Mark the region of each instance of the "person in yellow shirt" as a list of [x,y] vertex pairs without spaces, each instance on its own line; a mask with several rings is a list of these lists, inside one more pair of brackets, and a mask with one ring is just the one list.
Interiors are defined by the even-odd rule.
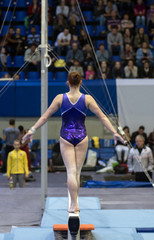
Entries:
[[26,152],[20,150],[20,144],[19,140],[15,140],[13,146],[14,146],[14,150],[9,153],[7,160],[7,176],[9,180],[12,175],[13,182],[13,186],[16,187],[16,183],[19,182],[19,187],[24,187],[25,180],[25,176],[28,177],[29,173],[28,166],[28,162]]

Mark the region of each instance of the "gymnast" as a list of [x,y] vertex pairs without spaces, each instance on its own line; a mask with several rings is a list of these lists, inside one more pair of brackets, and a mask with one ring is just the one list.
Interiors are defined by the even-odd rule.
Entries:
[[33,135],[35,134],[36,130],[46,123],[50,116],[54,114],[61,107],[62,124],[60,136],[60,148],[63,160],[66,167],[67,173],[67,180],[68,188],[70,195],[70,205],[68,211],[70,213],[76,213],[80,211],[78,203],[78,193],[80,185],[80,175],[83,164],[85,160],[86,155],[88,146],[88,137],[86,132],[85,123],[86,112],[88,108],[94,113],[113,135],[115,143],[119,140],[124,143],[123,139],[116,131],[108,119],[100,109],[93,98],[89,95],[82,94],[80,91],[80,87],[82,83],[80,74],[76,72],[71,72],[68,76],[67,84],[69,88],[69,92],[62,94],[56,96],[47,110],[31,128],[25,136],[23,137],[22,142],[24,142],[28,139],[32,140]]

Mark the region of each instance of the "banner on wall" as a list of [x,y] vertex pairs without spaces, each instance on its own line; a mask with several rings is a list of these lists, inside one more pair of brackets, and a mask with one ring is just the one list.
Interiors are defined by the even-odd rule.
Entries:
[[131,133],[137,130],[140,125],[146,126],[145,127],[145,132],[149,134],[149,133],[153,131],[154,127],[154,79],[117,79],[116,81],[117,95],[117,104],[119,120],[121,126],[124,127],[125,125],[129,126]]

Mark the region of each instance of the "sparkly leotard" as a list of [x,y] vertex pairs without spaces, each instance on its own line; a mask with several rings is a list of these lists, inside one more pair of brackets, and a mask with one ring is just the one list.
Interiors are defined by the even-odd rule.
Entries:
[[86,133],[85,122],[86,113],[87,109],[85,103],[85,96],[83,93],[74,104],[72,103],[71,102],[66,93],[64,94],[63,95],[63,99],[61,107],[62,124],[61,131],[61,137],[75,146],[83,140],[87,135]]

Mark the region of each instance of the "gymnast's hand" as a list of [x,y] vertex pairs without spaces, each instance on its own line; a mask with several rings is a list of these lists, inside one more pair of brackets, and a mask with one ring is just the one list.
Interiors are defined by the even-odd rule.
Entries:
[[126,141],[122,138],[122,136],[117,133],[116,132],[113,136],[114,140],[114,144],[116,145],[118,139],[121,143],[125,144],[128,142]]
[[23,137],[21,143],[22,141],[22,144],[26,142],[28,140],[30,140],[31,143],[33,139],[33,135],[35,134],[36,130],[33,126]]

